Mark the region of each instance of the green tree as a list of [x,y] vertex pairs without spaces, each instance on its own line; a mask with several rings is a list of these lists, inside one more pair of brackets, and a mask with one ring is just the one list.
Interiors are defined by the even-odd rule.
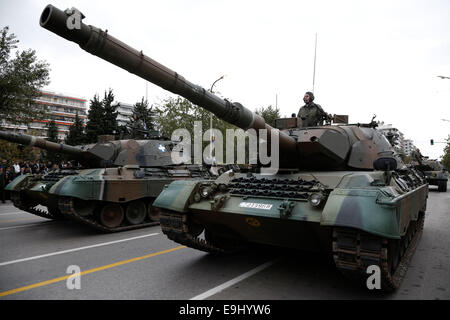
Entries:
[[4,27],[0,32],[0,116],[7,121],[15,124],[28,123],[33,119],[44,119],[46,116],[46,109],[41,106],[36,104],[33,99],[40,96],[40,89],[44,86],[49,84],[49,64],[44,61],[38,61],[36,55],[35,51],[30,49],[22,51],[16,51],[14,59],[11,57],[12,51],[16,49],[19,41],[13,33],[9,34],[9,27]]
[[[167,136],[170,137],[175,129],[181,128],[186,129],[193,135],[194,121],[201,121],[203,132],[204,132],[210,128],[210,112],[200,107],[193,104],[186,99],[179,97],[174,98],[170,97],[162,101],[162,103],[156,105],[157,123],[162,133]],[[224,134],[226,129],[235,129],[236,127],[220,119],[213,115],[213,128],[218,129]]]
[[48,141],[55,142],[59,142],[58,133],[58,129],[54,120],[53,119],[48,123],[47,128],[47,136],[46,140]]
[[119,130],[118,126],[117,121],[118,112],[116,111],[116,107],[112,104],[114,100],[114,95],[112,89],[107,92],[105,90],[104,99],[102,100],[103,116],[102,126],[103,130],[103,134],[113,135],[117,134]]
[[[202,137],[207,130],[210,129],[210,112],[192,103],[186,99],[179,97],[174,98],[167,98],[161,103],[156,105],[157,122],[158,127],[162,134],[170,138],[176,129],[187,129],[191,136],[191,143],[194,144],[194,125],[195,121],[200,121],[202,126]],[[224,163],[226,160],[225,151],[226,143],[226,129],[232,129],[234,130],[238,128],[222,120],[213,115],[213,128],[221,131],[223,138],[223,147]],[[210,142],[208,141],[202,141],[202,152]],[[236,150],[237,144],[235,144],[235,160],[236,158]]]
[[69,128],[69,132],[65,139],[66,144],[74,146],[83,144],[85,142],[85,138],[83,126],[83,122],[78,115],[77,111],[73,125]]
[[442,165],[446,168],[447,171],[450,171],[450,134],[449,137],[447,139],[447,143],[444,149],[444,154],[441,161]]
[[33,150],[33,147],[20,145],[2,140],[0,140],[0,159],[5,159],[11,162],[15,160],[20,161],[33,160],[33,161],[37,159],[36,154]]
[[[52,142],[58,143],[59,142],[58,133],[58,129],[54,120],[52,119],[47,125],[47,135],[46,140]],[[55,152],[45,150],[41,150],[40,153],[41,159],[52,162],[53,163],[58,163],[63,159],[63,155]]]
[[148,107],[148,101],[143,99],[142,97],[141,102],[138,102],[133,106],[132,115],[130,118],[128,125],[129,129],[129,133],[132,139],[143,139],[148,137],[148,132],[154,130],[154,119],[152,107]]
[[94,95],[94,99],[90,100],[90,105],[88,113],[88,120],[86,126],[86,143],[97,143],[99,135],[119,135],[119,128],[117,122],[117,117],[118,113],[115,109],[117,108],[111,103],[114,101],[114,95],[111,88],[107,93],[105,90],[104,98],[100,101],[98,94]]
[[104,114],[103,110],[102,103],[99,99],[99,97],[96,93],[90,103],[87,120],[86,129],[86,143],[96,143],[98,135],[103,134],[103,118]]
[[[194,137],[193,130],[195,121],[201,121],[202,125],[202,134],[210,128],[210,112],[200,107],[193,104],[189,101],[180,97],[174,98],[167,98],[157,105],[156,110],[158,115],[157,122],[159,129],[166,136],[170,138],[174,130],[181,128],[186,129],[190,132],[192,140]],[[281,117],[280,110],[269,105],[268,107],[263,107],[254,111],[255,113],[261,115],[270,126],[275,127],[275,120]],[[226,147],[227,143],[226,130],[231,129],[236,130],[237,127],[226,122],[213,115],[213,128],[221,131],[223,137],[224,157],[224,162],[226,162]],[[249,157],[248,139],[246,139],[245,154],[245,158],[248,163]],[[236,140],[234,146],[234,158],[236,161],[238,153]],[[202,150],[211,142],[203,141]]]
[[261,108],[256,110],[255,113],[263,117],[264,118],[266,123],[273,127],[275,127],[275,120],[281,118],[280,112],[279,108],[275,108],[270,105],[266,108],[262,107]]

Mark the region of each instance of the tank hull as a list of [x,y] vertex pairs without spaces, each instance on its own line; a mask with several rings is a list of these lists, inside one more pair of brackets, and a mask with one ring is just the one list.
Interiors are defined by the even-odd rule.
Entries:
[[77,175],[68,176],[55,183],[49,190],[49,195],[56,200],[58,209],[67,217],[104,232],[116,232],[150,226],[159,224],[159,210],[153,207],[153,202],[167,184],[180,179],[195,180],[200,178],[205,179],[212,178],[206,167],[192,165],[180,166],[155,168],[142,168],[135,166],[129,166],[113,168],[95,169],[88,169],[80,171]]
[[[64,177],[78,173],[80,171],[74,170],[59,170],[44,174],[28,174],[16,177],[16,178],[4,188],[9,191],[11,195],[11,199],[16,207],[20,209],[44,218],[61,220],[66,218],[60,211],[58,207],[58,196],[49,193],[50,188],[56,183]],[[45,211],[43,207],[47,208]]]
[[[152,206],[154,200],[168,183],[181,179],[193,180],[204,179],[210,179],[212,176],[206,167],[195,165],[182,165],[173,167],[151,168],[142,168],[135,166],[129,166],[113,168],[74,170],[60,170],[46,174],[29,174],[17,177],[4,189],[10,191],[12,200],[15,207],[35,215],[50,219],[63,220],[70,219],[104,232],[114,232],[146,227],[159,224],[159,210]],[[111,210],[105,211],[105,207]],[[106,214],[108,218],[106,222],[105,218]]]
[[425,176],[428,183],[430,185],[438,186],[438,191],[441,192],[445,192],[447,191],[447,187],[448,177],[446,174],[441,171],[424,171]]
[[[428,194],[428,184],[420,183],[401,190],[400,184],[407,176],[397,176],[386,183],[386,172],[376,171],[346,171],[342,172],[301,172],[294,174],[279,174],[271,176],[236,174],[227,177],[223,175],[213,182],[176,181],[169,185],[158,197],[153,204],[161,210],[161,228],[170,239],[194,248],[210,252],[233,252],[248,243],[254,243],[332,254],[337,267],[345,273],[349,272],[361,278],[370,260],[384,270],[393,269],[385,272],[383,289],[390,290],[398,288],[403,275],[395,274],[395,270],[405,269],[412,254],[406,253],[414,250],[421,233]],[[388,263],[384,255],[394,253],[402,258]],[[400,251],[396,248],[387,250],[387,246],[397,246],[404,242],[409,251]],[[371,251],[366,256],[360,245],[370,247]],[[350,263],[346,260],[351,252],[355,254]],[[319,194],[322,202],[313,202]],[[348,243],[356,243],[355,247],[347,248]]]
[[[295,232],[282,232],[287,225],[316,224],[322,227],[350,227],[387,238],[398,239],[405,234],[409,222],[417,220],[419,211],[425,212],[428,188],[426,184],[405,192],[398,192],[394,186],[376,186],[372,184],[383,176],[382,172],[370,171],[372,172],[311,172],[286,175],[274,175],[269,179],[314,181],[325,186],[329,191],[323,204],[314,207],[308,199],[311,194],[318,193],[314,186],[303,196],[289,197],[288,190],[293,184],[279,184],[277,188],[286,193],[279,196],[269,196],[264,192],[276,192],[277,186],[272,184],[270,191],[253,188],[252,182],[245,182],[246,175],[235,175],[234,180],[244,179],[238,185],[230,185],[231,191],[215,193],[213,198],[203,199],[197,202],[193,199],[200,188],[210,183],[178,181],[168,186],[153,204],[163,210],[191,214],[195,222],[206,225],[223,225],[224,229],[230,230],[246,241],[293,247],[306,244],[294,241],[286,245],[286,234],[292,234],[295,238]],[[248,194],[240,194],[242,184],[248,190]],[[257,181],[267,176],[255,175],[251,177]],[[224,199],[219,206],[214,207],[214,203],[219,199]],[[191,201],[188,207],[179,207],[178,203],[182,204]]]

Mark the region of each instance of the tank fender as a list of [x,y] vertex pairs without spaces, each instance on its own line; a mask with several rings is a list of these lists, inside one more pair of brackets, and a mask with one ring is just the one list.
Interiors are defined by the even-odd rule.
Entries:
[[399,228],[399,223],[397,215],[397,210],[395,205],[380,205],[378,202],[382,199],[391,201],[393,197],[388,197],[379,189],[372,190],[368,189],[343,189],[337,188],[331,192],[324,207],[321,220],[321,225],[326,226],[335,226],[356,228],[370,233],[389,238],[396,239],[400,239]]
[[101,176],[105,169],[86,169],[76,175],[65,176],[54,184],[49,190],[49,193],[56,196],[63,196],[74,197],[86,200],[103,200],[104,186]]
[[[66,176],[57,182],[49,189],[49,193],[53,195],[60,196],[67,196],[79,198],[85,200],[95,200],[102,199],[101,197],[95,196],[98,192],[94,192],[101,189],[101,181],[88,180],[84,176]],[[87,183],[79,183],[84,177]]]
[[20,186],[23,182],[32,177],[31,175],[22,175],[15,178],[15,179],[8,184],[6,185],[4,190],[11,191],[18,191],[20,190]]
[[177,180],[165,186],[163,190],[155,200],[153,206],[163,209],[179,212],[188,212],[187,208],[188,208],[190,201],[189,201],[200,184],[198,180],[196,181],[191,181]]

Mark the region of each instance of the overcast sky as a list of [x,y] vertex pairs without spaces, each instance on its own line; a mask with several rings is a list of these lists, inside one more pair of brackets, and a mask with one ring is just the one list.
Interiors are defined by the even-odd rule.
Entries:
[[[318,37],[315,88],[316,101],[330,114],[349,114],[350,122],[369,122],[374,114],[381,120],[398,128],[419,147],[423,154],[435,158],[442,156],[444,144],[430,145],[430,139],[443,142],[450,133],[450,117],[450,79],[439,79],[437,75],[450,76],[450,1],[444,0],[311,1],[238,1],[226,0],[80,1],[0,0],[0,27],[7,25],[20,41],[19,49],[35,49],[39,59],[46,60],[51,66],[51,83],[45,89],[91,99],[97,92],[102,96],[105,90],[112,88],[118,102],[135,103],[147,94],[145,81],[81,50],[77,45],[55,35],[39,26],[39,16],[48,2],[61,9],[76,7],[87,17],[82,22],[98,27],[177,72],[192,82],[207,88],[220,76],[227,75],[214,86],[221,96],[242,104],[252,110],[277,104],[283,117],[299,110],[304,92],[312,90],[315,33]],[[158,102],[172,94],[152,84],[148,84],[148,98],[150,103]]]

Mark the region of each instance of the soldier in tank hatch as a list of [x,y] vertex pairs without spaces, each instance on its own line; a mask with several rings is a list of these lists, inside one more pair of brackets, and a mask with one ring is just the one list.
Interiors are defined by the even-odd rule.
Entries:
[[306,92],[303,99],[305,105],[301,107],[296,117],[302,118],[302,127],[307,127],[314,126],[323,125],[323,120],[332,118],[324,111],[321,106],[313,102],[314,98],[314,94],[311,92]]

